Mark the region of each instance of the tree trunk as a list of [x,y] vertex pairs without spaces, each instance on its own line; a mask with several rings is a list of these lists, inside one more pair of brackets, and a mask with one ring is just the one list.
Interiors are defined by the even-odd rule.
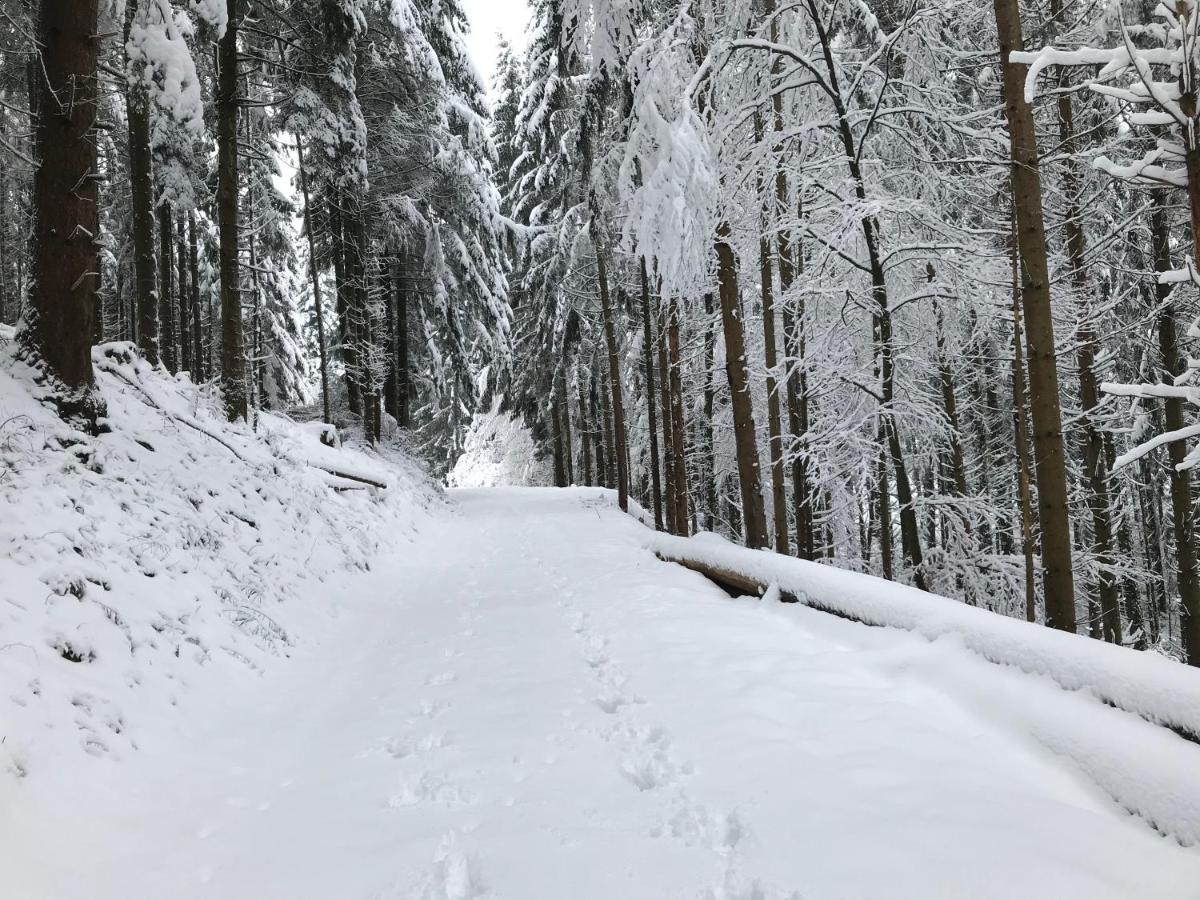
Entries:
[[206,367],[202,333],[199,275],[199,256],[198,239],[194,212],[189,211],[187,218],[188,224],[188,258],[192,332],[191,337],[193,348],[192,352],[195,369],[194,377],[197,383],[203,383],[211,374]]
[[398,424],[404,428],[411,428],[411,385],[409,372],[408,317],[408,294],[404,282],[404,270],[397,269],[396,278],[397,302],[396,365],[396,385],[398,409]]
[[628,511],[629,483],[624,408],[620,371],[620,359],[608,282],[606,251],[598,237],[592,235],[597,264],[597,274],[601,303],[601,309],[608,355],[608,366],[612,408],[614,441],[612,447],[616,457],[618,503],[621,510]]
[[1023,281],[1022,299],[1026,329],[1034,451],[1040,516],[1043,578],[1047,625],[1073,633],[1076,629],[1075,599],[1066,475],[1041,190],[1033,112],[1024,99],[1024,86],[1027,67],[1010,62],[1010,53],[1023,47],[1019,0],[993,0],[1001,53],[1012,166],[1011,171]]
[[97,99],[97,0],[41,0],[38,22],[42,69],[36,139],[39,162],[33,183],[33,292],[21,334],[24,354],[53,378],[52,395],[62,416],[94,431],[104,406],[95,389],[90,350],[97,307],[99,261],[96,239],[99,233],[97,150],[94,129]]
[[675,471],[675,443],[672,432],[673,426],[673,408],[667,346],[668,321],[666,309],[660,296],[658,305],[659,319],[659,326],[657,330],[657,348],[663,439],[663,485],[665,501],[665,522],[668,533],[679,534],[681,530],[677,517],[676,501],[678,496],[674,483]]
[[554,483],[555,487],[563,488],[567,486],[564,460],[563,437],[559,405],[557,401],[557,378],[552,376],[552,386],[549,399],[552,426]]
[[[158,295],[154,230],[154,201],[149,104],[146,86],[138,73],[129,73],[134,75],[126,91],[129,169],[132,215],[131,225],[134,263],[138,345],[147,360],[156,366],[160,360]],[[125,40],[128,45],[132,25],[137,14],[141,0],[126,0],[125,21]]]
[[672,298],[667,308],[668,320],[668,348],[671,403],[673,458],[672,486],[674,502],[676,533],[686,536],[689,532],[689,503],[687,485],[685,435],[682,388],[680,342],[678,310],[676,301]]
[[1012,210],[1010,249],[1012,296],[1011,311],[1013,327],[1013,352],[1012,371],[1014,438],[1016,449],[1018,496],[1020,516],[1020,541],[1024,562],[1025,588],[1025,613],[1027,621],[1036,622],[1036,575],[1034,555],[1034,541],[1028,425],[1026,406],[1026,389],[1021,320],[1021,269],[1017,236],[1017,223],[1014,206]]
[[653,329],[650,308],[650,290],[645,258],[640,258],[640,289],[643,330],[644,361],[649,432],[649,443],[652,501],[656,530],[663,530],[662,489],[660,474],[660,458],[657,425],[657,399],[655,394]]
[[584,375],[582,370],[577,370],[577,379],[579,415],[579,427],[583,473],[583,485],[593,486],[592,454],[590,441],[592,431],[587,412],[588,406],[586,396]]
[[190,377],[195,381],[195,372],[191,337],[192,333],[190,291],[188,280],[187,249],[185,220],[183,213],[176,215],[174,226],[178,284],[178,302],[181,361],[182,368],[189,373]]
[[226,416],[231,421],[247,418],[247,390],[242,325],[239,254],[240,227],[239,216],[237,127],[238,123],[238,28],[241,0],[226,0],[228,19],[226,30],[219,42],[217,100],[217,164],[218,174],[217,213],[220,241],[221,314],[222,326],[222,387]]
[[316,250],[313,218],[311,212],[310,193],[304,159],[303,145],[298,134],[296,140],[299,179],[303,204],[303,220],[309,252],[309,274],[316,320],[322,402],[323,420],[328,424],[332,419],[332,412],[329,385],[326,334]]
[[159,317],[162,324],[161,345],[162,360],[170,373],[175,375],[179,370],[179,364],[176,339],[177,331],[175,316],[176,302],[173,273],[174,269],[172,214],[169,204],[164,199],[157,208],[159,251]]
[[715,248],[718,264],[718,280],[725,342],[727,379],[729,383],[744,524],[746,546],[755,549],[767,546],[767,536],[761,484],[756,432],[747,368],[744,329],[740,307],[737,266],[733,250],[729,243],[730,228],[727,222],[718,225]]
[[[1197,571],[1197,563],[1194,510],[1189,471],[1179,468],[1188,453],[1182,440],[1168,443],[1171,505],[1178,571],[1178,587],[1183,609],[1181,631],[1188,665],[1200,666],[1200,575]],[[1177,308],[1170,300],[1172,295],[1171,285],[1155,282],[1160,308],[1157,325],[1163,384],[1171,384],[1186,371],[1187,364],[1179,352],[1176,324]],[[1151,235],[1155,272],[1165,272],[1172,268],[1166,207],[1167,202],[1161,191],[1154,191],[1151,219]],[[1164,404],[1165,429],[1169,432],[1184,427],[1183,400],[1169,397]],[[1193,230],[1200,228],[1200,223],[1193,219]]]
[[557,371],[555,404],[559,411],[563,440],[563,454],[565,481],[565,485],[569,486],[575,483],[573,467],[573,443],[571,430],[570,409],[567,399],[566,386],[565,364],[559,366]]
[[715,342],[714,298],[711,292],[706,292],[704,296],[705,312],[705,328],[703,354],[704,380],[703,412],[704,494],[706,517],[706,528],[710,531],[715,531],[718,513],[716,467],[713,428],[713,419],[715,392],[715,374],[713,370]]

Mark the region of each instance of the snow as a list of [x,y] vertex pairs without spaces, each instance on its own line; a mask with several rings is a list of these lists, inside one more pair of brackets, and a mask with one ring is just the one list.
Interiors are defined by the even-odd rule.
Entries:
[[[98,383],[108,407],[108,432],[95,439],[69,429],[37,401],[29,370],[12,358],[12,339],[0,333],[0,665],[0,806],[14,807],[26,784],[56,780],[59,772],[102,777],[107,767],[137,760],[146,735],[191,715],[191,692],[212,689],[232,697],[320,630],[338,600],[328,595],[351,573],[367,571],[381,551],[407,542],[441,502],[435,488],[410,462],[321,446],[317,436],[277,416],[259,415],[256,430],[225,424],[210,393],[147,364],[129,344],[107,344],[93,351]],[[315,455],[327,460],[340,454],[346,470],[384,471],[397,490],[336,492],[327,487],[328,475],[305,463]],[[99,770],[79,769],[81,755],[98,761]]]
[[537,446],[527,427],[510,413],[501,411],[498,398],[489,410],[476,413],[465,437],[463,451],[446,479],[450,486],[469,488],[507,486],[547,486],[553,482],[550,461],[538,458]]
[[[988,663],[958,640],[931,641],[905,630],[864,627],[806,607],[728,596],[698,575],[654,557],[650,531],[615,509],[612,493],[593,489],[452,490],[450,510],[422,517],[412,545],[380,546],[370,568],[330,573],[323,587],[297,585],[301,596],[324,595],[289,620],[303,638],[255,677],[218,678],[188,669],[187,713],[137,718],[137,752],[60,755],[53,766],[32,765],[24,778],[0,775],[0,854],[7,890],[15,896],[291,898],[731,898],[1190,897],[1200,876],[1200,854],[1127,814],[1093,778],[1029,724],[1036,719],[1086,719],[1116,749],[1149,750],[1130,777],[1184,762],[1158,755],[1150,735],[1177,742],[1192,773],[1200,750],[1164,730],[1037,675]],[[74,664],[54,677],[62,683],[85,668]],[[361,491],[333,501],[366,504]],[[842,583],[852,596],[863,584],[850,578]]]

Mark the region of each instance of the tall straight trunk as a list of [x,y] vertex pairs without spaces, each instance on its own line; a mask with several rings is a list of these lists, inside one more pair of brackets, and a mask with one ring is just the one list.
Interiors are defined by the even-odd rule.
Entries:
[[[9,198],[8,171],[7,167],[0,167],[0,323],[10,324],[9,311],[9,281],[8,277],[9,265],[8,255],[9,235]],[[7,109],[0,104],[0,140],[7,140]],[[0,90],[0,101],[6,100],[4,92]],[[122,296],[118,291],[118,297]]]
[[[781,414],[781,409],[776,371],[777,362],[776,319],[774,301],[774,267],[769,233],[770,217],[764,213],[762,217],[759,244],[760,283],[766,378],[768,437],[771,477],[772,519],[774,535],[774,549],[781,554],[790,554]],[[763,130],[761,117],[757,112],[754,118],[756,139],[761,141]],[[760,196],[765,192],[761,177],[758,186]]]
[[404,281],[404,270],[398,266],[396,276],[397,304],[396,351],[396,383],[398,414],[397,418],[399,426],[408,429],[411,425],[411,390],[409,368],[408,321],[408,293]]
[[230,421],[247,418],[247,390],[242,325],[239,255],[240,230],[238,184],[238,28],[241,6],[240,0],[226,0],[228,21],[218,49],[217,122],[217,170],[218,176],[217,213],[220,242],[219,252],[221,288],[222,354],[222,388],[226,415]]
[[209,376],[205,361],[202,333],[199,275],[199,253],[197,232],[194,211],[189,211],[187,216],[188,232],[188,261],[191,314],[191,330],[192,353],[195,369],[194,377],[197,383],[205,381]]
[[583,472],[582,476],[584,485],[590,486],[594,484],[592,467],[591,426],[588,415],[588,405],[586,395],[584,372],[580,369],[577,373],[579,421],[579,431]]
[[[133,77],[125,93],[128,134],[129,172],[132,214],[131,229],[132,234],[138,345],[147,360],[155,365],[160,361],[158,296],[154,226],[154,198],[148,89],[141,77]],[[132,26],[142,0],[126,0],[125,17],[125,38],[127,47]]]
[[674,483],[675,471],[675,443],[672,432],[673,428],[672,400],[667,347],[667,335],[669,328],[666,308],[660,299],[658,306],[659,316],[659,326],[657,330],[657,348],[663,439],[663,479],[665,502],[665,523],[668,532],[672,534],[680,533],[676,504],[678,495]]
[[620,359],[613,311],[610,296],[607,269],[607,253],[600,240],[593,235],[593,241],[597,265],[597,275],[605,337],[608,355],[608,365],[614,434],[613,451],[616,456],[618,503],[621,510],[627,511],[629,486],[628,459],[623,396],[620,373]]
[[881,424],[879,438],[879,453],[876,465],[876,478],[874,499],[875,503],[875,516],[879,525],[881,565],[883,577],[888,580],[894,580],[894,556],[892,526],[892,515],[890,483],[883,430]]
[[[793,314],[787,302],[787,294],[791,288],[796,270],[803,271],[803,255],[798,245],[794,246],[791,230],[781,226],[777,231],[776,243],[780,286],[780,302],[783,307],[783,336],[786,365],[785,390],[789,429],[795,442],[791,466],[797,554],[800,558],[811,560],[815,556],[812,494],[809,482],[809,462],[806,444],[809,419],[808,406],[807,375],[804,369],[804,305],[802,299],[797,315]],[[785,148],[778,138],[774,150],[776,155],[775,190],[776,215],[782,220],[790,211],[788,178],[782,163]],[[778,137],[784,131],[782,91],[771,91],[772,129]],[[775,0],[765,0],[764,16],[769,22],[769,38],[775,44],[779,39],[779,19]],[[777,77],[782,69],[778,54],[772,56],[771,71],[773,77]]]
[[[1122,643],[1122,625],[1117,581],[1112,571],[1115,563],[1111,505],[1109,495],[1107,462],[1104,452],[1104,439],[1095,419],[1100,401],[1098,382],[1095,371],[1097,344],[1096,335],[1088,319],[1089,283],[1085,260],[1085,241],[1078,198],[1080,187],[1070,158],[1075,150],[1075,141],[1072,102],[1063,68],[1060,72],[1057,106],[1060,124],[1061,147],[1069,160],[1061,182],[1065,201],[1064,228],[1070,278],[1079,311],[1076,338],[1080,396],[1084,433],[1084,474],[1092,522],[1093,549],[1100,564],[1094,601],[1100,607],[1102,639],[1117,644]],[[1055,1],[1050,7],[1057,14],[1059,4]]]
[[159,251],[159,314],[162,325],[161,344],[161,357],[169,372],[173,374],[179,371],[179,359],[177,349],[176,303],[174,279],[174,259],[172,213],[169,205],[164,199],[157,208]]
[[747,367],[744,328],[740,306],[737,265],[733,250],[729,242],[731,230],[726,221],[718,226],[715,246],[718,268],[718,280],[726,354],[726,371],[730,389],[736,452],[744,523],[745,545],[755,549],[767,546],[767,532],[762,494],[756,430]]
[[309,275],[314,305],[318,346],[323,418],[326,423],[331,422],[332,414],[329,384],[326,335],[313,221],[308,180],[304,160],[303,146],[298,134],[296,140],[299,179],[303,204],[303,221],[308,245]]
[[663,530],[662,487],[660,473],[660,457],[658,440],[657,411],[657,399],[655,393],[653,327],[650,306],[650,291],[645,257],[640,258],[640,294],[643,325],[643,340],[649,434],[649,446],[652,502],[656,530]]
[[679,321],[677,301],[672,297],[668,306],[668,348],[671,403],[673,462],[672,487],[673,491],[676,529],[679,534],[688,535],[689,503],[687,484],[685,434],[683,404]]
[[1013,333],[1013,351],[1012,372],[1014,436],[1016,452],[1020,532],[1020,543],[1024,562],[1025,612],[1027,621],[1036,622],[1036,575],[1034,555],[1034,539],[1029,442],[1021,316],[1021,267],[1017,234],[1017,218],[1013,206],[1009,246],[1011,270],[1012,297],[1011,310]]
[[551,416],[553,452],[554,486],[562,488],[567,486],[566,474],[564,460],[563,435],[559,404],[557,403],[556,377],[552,377],[552,385],[549,401]]
[[598,356],[594,356],[589,379],[588,397],[591,411],[592,435],[595,463],[595,486],[608,487],[608,471],[605,450],[606,443],[605,438],[607,419],[601,407],[599,395],[600,365]]
[[560,409],[560,420],[563,438],[563,456],[565,473],[565,484],[569,486],[575,483],[572,458],[573,452],[573,443],[571,430],[570,409],[567,399],[566,387],[565,364],[558,367],[556,382],[556,390],[555,405]]
[[704,459],[704,497],[706,517],[706,528],[711,531],[715,531],[718,514],[715,451],[713,429],[713,419],[715,392],[714,352],[715,348],[714,298],[711,292],[704,293],[705,325],[703,355],[704,381],[702,439]]
[[[262,317],[262,297],[256,236],[252,230],[248,235],[249,264],[251,275],[251,288],[252,294],[251,317],[250,390],[250,407],[255,408],[267,408],[264,386],[264,363]],[[250,200],[252,207],[255,205],[254,194],[252,189]]]
[[104,406],[95,390],[91,356],[91,341],[96,316],[99,263],[96,239],[99,232],[97,150],[93,128],[97,104],[98,0],[41,0],[38,22],[42,69],[36,139],[39,162],[33,183],[33,293],[21,333],[24,352],[58,382],[54,398],[62,415],[93,430]]
[[[946,348],[945,325],[941,307],[935,302],[936,340],[938,355],[938,372],[943,404],[943,409],[949,433],[948,444],[950,467],[954,492],[957,497],[962,498],[968,494],[965,466],[953,373]],[[970,530],[970,520],[964,520],[965,527]]]
[[604,486],[610,489],[614,489],[616,482],[615,470],[617,465],[615,460],[616,452],[614,440],[610,379],[606,377],[600,381],[600,389],[601,411],[604,433]]
[[192,343],[190,338],[192,333],[190,291],[188,279],[187,248],[185,219],[181,211],[176,217],[174,226],[178,284],[178,301],[180,344],[180,356],[182,368],[195,380],[195,374]]
[[[1178,574],[1178,588],[1184,612],[1181,629],[1188,665],[1200,665],[1200,577],[1197,571],[1197,562],[1194,509],[1189,471],[1180,468],[1186,455],[1186,448],[1182,440],[1168,443],[1168,457],[1170,464],[1170,495]],[[1179,352],[1176,321],[1179,312],[1172,300],[1171,285],[1155,282],[1160,308],[1157,325],[1162,382],[1170,385],[1186,371],[1187,364]],[[1155,272],[1165,272],[1172,268],[1167,217],[1167,201],[1161,191],[1154,191],[1150,225]],[[1165,427],[1169,433],[1184,428],[1183,400],[1169,397],[1164,404]],[[1194,222],[1193,229],[1200,226]]]
[[994,0],[1004,82],[1004,95],[1010,142],[1012,190],[1018,228],[1018,245],[1022,262],[1022,301],[1026,331],[1035,469],[1037,479],[1046,625],[1070,632],[1077,630],[1066,473],[1041,189],[1033,112],[1023,95],[1027,66],[1011,63],[1010,54],[1023,48],[1019,0]]

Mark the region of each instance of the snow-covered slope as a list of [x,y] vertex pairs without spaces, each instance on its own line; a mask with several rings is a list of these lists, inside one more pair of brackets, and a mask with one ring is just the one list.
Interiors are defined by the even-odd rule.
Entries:
[[[357,450],[323,446],[318,429],[294,425],[279,416],[260,415],[255,428],[229,426],[218,414],[214,396],[145,363],[129,345],[109,344],[94,350],[98,381],[108,407],[107,432],[95,438],[70,430],[37,400],[28,369],[12,358],[11,340],[0,342],[0,482],[0,805],[14,800],[22,780],[49,779],[75,769],[77,755],[120,761],[135,753],[145,725],[185,715],[193,689],[234,694],[321,629],[345,601],[348,581],[390,547],[403,547],[442,499],[414,464]],[[360,479],[391,485],[387,491],[369,488]]]

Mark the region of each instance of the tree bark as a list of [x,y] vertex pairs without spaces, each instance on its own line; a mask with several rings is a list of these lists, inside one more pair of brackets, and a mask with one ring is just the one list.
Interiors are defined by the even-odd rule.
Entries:
[[299,179],[303,204],[303,219],[309,253],[309,275],[314,304],[317,333],[322,402],[323,420],[328,423],[332,421],[332,412],[329,385],[326,334],[315,241],[314,223],[311,211],[310,194],[302,144],[298,134],[296,140]]
[[180,355],[182,368],[195,380],[195,371],[191,338],[192,333],[190,291],[188,280],[187,249],[185,218],[180,212],[175,219],[175,240],[178,286],[178,301],[180,345]]
[[649,445],[652,501],[656,530],[663,530],[662,489],[660,474],[660,458],[657,425],[657,399],[655,393],[653,328],[650,307],[650,290],[645,258],[640,258],[640,292],[643,332],[644,361],[649,432]]
[[189,211],[187,218],[188,228],[188,258],[191,313],[191,339],[193,347],[192,353],[195,369],[194,377],[197,383],[203,383],[210,375],[206,367],[202,333],[199,275],[199,256],[198,239],[194,212]]
[[715,531],[718,516],[716,466],[713,430],[713,418],[715,394],[714,352],[715,346],[714,297],[710,291],[704,294],[705,326],[703,355],[704,379],[703,414],[704,493],[706,517],[706,528],[710,531]]
[[620,359],[613,311],[610,296],[607,271],[607,255],[600,239],[593,233],[593,242],[597,265],[597,274],[604,330],[607,347],[609,376],[613,422],[613,451],[616,456],[616,465],[618,504],[622,511],[628,511],[629,482],[624,407],[620,371]]
[[97,112],[98,0],[41,0],[38,21],[38,37],[42,52],[36,135],[38,161],[33,187],[33,291],[21,333],[23,353],[54,379],[52,395],[61,415],[94,432],[104,406],[95,390],[91,356],[91,341],[96,317],[99,270],[97,238],[99,230],[97,151],[94,128]]
[[[126,91],[126,107],[128,131],[128,147],[132,218],[131,225],[135,282],[138,345],[146,359],[156,366],[160,360],[158,294],[154,229],[154,199],[149,104],[146,86],[137,73],[129,73],[134,75]],[[127,43],[141,0],[127,0],[125,14],[125,39]]]
[[730,228],[727,222],[722,222],[717,229],[715,248],[718,265],[718,279],[726,353],[726,370],[730,391],[746,546],[756,549],[767,546],[767,534],[762,494],[756,434],[747,368],[744,329],[740,307],[737,266],[733,250],[729,243]]
[[[774,303],[774,268],[769,234],[770,216],[763,211],[759,241],[760,283],[766,376],[768,435],[771,477],[772,515],[775,551],[786,555],[790,553],[780,400],[776,372],[777,361],[776,319]],[[754,116],[756,139],[761,141],[763,132],[761,117],[757,112]],[[760,196],[766,192],[760,176],[757,190]]]
[[237,132],[239,103],[238,94],[238,28],[241,6],[240,0],[226,0],[228,20],[225,32],[219,42],[217,100],[217,165],[218,173],[217,214],[220,239],[219,257],[220,261],[222,338],[222,390],[226,414],[230,422],[246,418],[248,413],[244,347],[243,342],[239,255],[240,227],[239,217]]
[[176,303],[174,283],[174,262],[172,216],[169,204],[164,199],[157,208],[159,255],[159,317],[162,324],[161,343],[161,354],[163,362],[172,375],[180,371],[177,349]]
[[1038,487],[1046,625],[1073,633],[1076,629],[1076,619],[1072,551],[1058,381],[1041,190],[1033,112],[1024,99],[1024,86],[1027,67],[1010,62],[1010,53],[1023,47],[1019,0],[994,0],[1004,79],[1005,106],[1009,129],[1012,183],[1022,269],[1022,300],[1026,330],[1035,469]]
[[676,533],[687,536],[689,532],[689,504],[687,479],[684,414],[683,410],[680,339],[678,309],[676,301],[672,297],[666,310],[669,318],[668,331],[668,347],[672,421],[673,465],[672,483],[674,502]]
[[[1200,666],[1200,575],[1197,571],[1197,562],[1194,508],[1189,470],[1179,468],[1188,453],[1182,440],[1168,444],[1172,519],[1176,548],[1178,588],[1183,608],[1181,631],[1188,665]],[[1160,308],[1157,325],[1162,383],[1171,384],[1186,371],[1187,364],[1179,352],[1176,322],[1178,311],[1172,301],[1171,285],[1155,282]],[[1167,217],[1167,202],[1161,191],[1155,191],[1150,223],[1155,272],[1165,272],[1172,268]],[[1184,427],[1183,400],[1169,397],[1164,404],[1165,428],[1170,432]],[[1193,229],[1200,228],[1200,223],[1193,220]]]
[[1021,268],[1017,235],[1017,223],[1014,207],[1010,243],[1010,257],[1012,276],[1012,296],[1011,311],[1013,331],[1013,351],[1012,372],[1014,436],[1016,451],[1020,533],[1020,543],[1024,562],[1025,614],[1027,621],[1036,622],[1036,579],[1031,479],[1024,357],[1022,342],[1021,307]]

